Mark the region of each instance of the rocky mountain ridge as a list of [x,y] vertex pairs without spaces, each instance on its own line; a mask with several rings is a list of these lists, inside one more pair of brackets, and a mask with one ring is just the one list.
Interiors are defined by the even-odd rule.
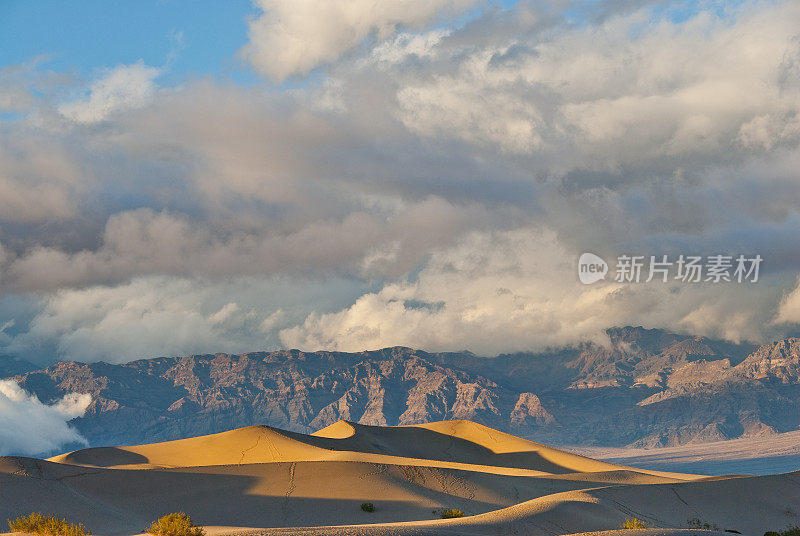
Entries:
[[85,415],[72,423],[93,444],[134,444],[212,433],[253,424],[264,424],[307,433],[342,419],[373,425],[410,424],[455,418],[472,420],[533,439],[556,444],[660,446],[749,437],[800,428],[800,339],[789,339],[758,347],[631,327],[609,330],[609,346],[586,345],[538,354],[517,354],[486,358],[467,353],[431,353],[400,347],[356,353],[283,351],[154,358],[122,364],[63,362],[13,378],[43,401],[56,400],[68,392],[90,393],[93,400]]

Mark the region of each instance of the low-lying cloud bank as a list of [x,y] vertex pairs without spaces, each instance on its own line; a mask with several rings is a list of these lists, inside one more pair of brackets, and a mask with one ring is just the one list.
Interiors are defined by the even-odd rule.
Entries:
[[[446,351],[462,347],[483,355],[530,350],[537,351],[591,340],[602,343],[605,329],[611,326],[637,325],[656,326],[735,340],[764,338],[770,333],[770,325],[759,325],[760,319],[768,317],[774,303],[781,297],[781,287],[768,283],[761,285],[666,283],[616,283],[612,272],[608,281],[589,286],[576,284],[576,257],[558,241],[554,232],[539,233],[519,230],[488,235],[472,235],[455,247],[435,254],[414,280],[386,285],[380,291],[363,295],[352,305],[338,312],[310,315],[302,324],[279,332],[286,347],[333,349],[355,351],[399,345]],[[791,296],[782,310],[788,310],[796,299]]]
[[[194,78],[171,88],[158,84],[168,69],[138,62],[109,68],[82,82],[35,62],[3,69],[0,84],[0,120],[0,351],[43,363],[61,359],[121,361],[157,355],[295,347],[357,350],[399,344],[435,350],[469,349],[485,355],[600,339],[611,325],[638,324],[735,339],[767,340],[799,331],[800,228],[800,48],[796,26],[798,3],[746,1],[724,9],[668,2],[612,3],[600,8],[520,2],[511,7],[474,1],[401,2],[390,9],[362,10],[369,2],[328,3],[305,0],[296,12],[280,0],[264,0],[241,55],[266,81],[252,88]],[[760,254],[764,260],[758,284],[613,283],[579,284],[575,262],[587,250],[611,260],[621,254],[668,255]],[[304,82],[293,88],[273,85],[289,77]]]
[[91,395],[72,393],[50,405],[42,403],[36,396],[28,394],[14,380],[0,380],[0,455],[39,455],[52,452],[67,444],[87,444],[86,440],[74,429],[68,423],[71,419],[82,416],[91,402]]

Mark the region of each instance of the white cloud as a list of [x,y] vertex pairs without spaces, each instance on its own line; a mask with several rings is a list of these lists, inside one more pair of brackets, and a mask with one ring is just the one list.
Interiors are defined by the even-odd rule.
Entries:
[[79,197],[88,182],[80,163],[62,141],[51,137],[26,136],[23,132],[0,144],[0,221],[29,223],[59,220],[75,217],[78,213]]
[[609,281],[588,286],[579,283],[576,270],[578,254],[563,245],[552,231],[536,228],[499,233],[473,235],[456,247],[436,252],[415,281],[387,285],[378,292],[363,295],[350,306],[336,313],[312,314],[301,325],[281,330],[280,337],[285,346],[307,350],[329,349],[356,351],[399,345],[445,351],[467,348],[482,354],[536,350],[590,340],[602,340],[605,328],[618,325],[641,325],[700,333],[731,339],[762,337],[757,320],[767,314],[780,289],[722,285],[661,284],[622,284]]
[[449,78],[442,78],[422,86],[408,86],[399,90],[397,96],[400,106],[400,117],[404,124],[413,131],[428,137],[440,139],[455,136],[477,145],[493,145],[506,152],[527,153],[536,151],[542,147],[542,137],[540,133],[545,127],[538,109],[534,103],[489,87],[467,83],[461,83]]
[[[590,339],[612,324],[632,323],[734,338],[764,338],[796,330],[793,295],[800,259],[795,243],[800,227],[800,122],[800,54],[794,22],[800,14],[797,2],[747,2],[722,14],[706,9],[677,20],[646,3],[575,24],[566,21],[558,4],[520,2],[510,9],[488,9],[461,26],[438,23],[472,3],[291,2],[274,0],[260,4],[266,13],[252,21],[253,40],[245,52],[261,71],[281,79],[329,62],[324,78],[289,90],[194,79],[165,92],[155,89],[156,70],[141,63],[109,71],[84,98],[57,109],[75,89],[59,79],[27,88],[28,74],[7,85],[34,98],[26,120],[0,121],[0,292],[29,304],[22,313],[4,305],[0,325],[13,319],[0,344],[23,356],[121,360],[167,353],[247,350],[285,345],[358,349],[389,344],[495,352]],[[612,255],[634,250],[648,253],[760,253],[766,258],[763,285],[727,288],[724,295],[704,286],[577,287],[573,272],[557,268],[587,250]],[[552,264],[523,255],[541,249]]]
[[[43,311],[32,322],[28,332],[15,338],[8,349],[17,354],[36,348],[38,344],[55,343],[59,357],[87,362],[102,360],[110,362],[122,362],[137,358],[165,355],[179,355],[210,352],[223,349],[243,351],[249,346],[262,347],[266,342],[258,342],[250,338],[245,345],[243,340],[250,324],[258,325],[247,311],[242,311],[235,302],[229,302],[218,308],[214,307],[213,289],[201,283],[177,279],[152,278],[135,280],[128,284],[115,287],[94,287],[78,290],[62,290],[48,299]],[[231,344],[230,337],[235,332],[240,332],[237,342]]]
[[43,403],[34,395],[28,394],[13,380],[0,380],[0,455],[14,454],[19,455],[33,455],[49,453],[65,444],[76,443],[87,445],[86,440],[68,424],[71,419],[82,416],[91,402],[91,395],[87,394],[69,393],[56,403],[49,405]]
[[375,2],[371,0],[342,0],[334,2],[323,0],[255,0],[264,13],[250,22],[249,29],[250,41],[242,52],[258,71],[278,82],[295,75],[304,75],[316,67],[335,61],[343,54],[356,47],[369,37],[380,43],[404,28],[422,30],[441,16],[453,16],[476,4],[477,0],[397,0],[390,2]]
[[444,29],[436,29],[420,34],[404,32],[374,48],[369,57],[369,63],[377,63],[385,67],[398,64],[410,57],[421,58],[432,56],[437,46],[445,36],[450,35],[451,31]]
[[330,278],[325,280],[276,277],[241,277],[219,280],[157,276],[135,278],[130,282],[113,286],[98,285],[77,289],[63,289],[45,297],[23,332],[0,338],[4,352],[36,360],[44,353],[54,355],[57,359],[87,362],[103,361],[117,363],[156,356],[277,349],[279,345],[277,334],[280,329],[298,323],[313,309],[331,310],[363,293],[363,285],[352,281]]
[[141,61],[128,65],[120,65],[105,72],[103,77],[93,82],[89,88],[89,96],[64,103],[59,106],[59,111],[63,116],[79,123],[94,123],[106,119],[109,115],[122,110],[142,107],[148,103],[156,89],[155,78],[159,76],[160,69],[146,65]]
[[5,283],[20,289],[50,290],[65,286],[90,285],[94,282],[118,283],[137,276],[155,274],[185,276],[220,277],[250,275],[366,273],[371,276],[395,275],[414,268],[432,246],[446,242],[463,233],[467,224],[477,224],[488,219],[486,211],[476,206],[458,206],[433,197],[405,205],[401,211],[391,216],[354,208],[340,220],[333,218],[307,221],[293,229],[276,229],[268,224],[252,225],[250,229],[233,228],[229,231],[206,222],[196,223],[184,216],[142,209],[114,214],[106,223],[102,245],[92,250],[83,250],[70,254],[54,247],[37,247],[18,257],[5,259]]
[[800,324],[800,279],[798,279],[797,286],[790,292],[783,296],[780,302],[774,322],[779,324],[783,323]]
[[[800,19],[800,6],[795,2],[746,5],[730,21],[703,11],[686,21],[650,20],[649,9],[611,18],[602,23],[551,29],[545,32],[510,33],[505,40],[498,36],[481,47],[453,36],[438,47],[443,50],[423,70],[411,71],[398,86],[399,117],[409,129],[438,141],[452,134],[472,144],[489,145],[511,152],[551,155],[565,159],[569,167],[612,168],[666,156],[735,152],[738,142],[769,147],[786,138],[797,140],[797,117],[800,112],[800,84],[796,83],[800,54],[794,21]],[[531,28],[540,22],[534,16]]]

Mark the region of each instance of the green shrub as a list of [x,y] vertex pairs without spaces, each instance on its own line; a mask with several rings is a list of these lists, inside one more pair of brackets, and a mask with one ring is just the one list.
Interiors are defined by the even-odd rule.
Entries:
[[628,518],[622,523],[621,528],[624,529],[644,529],[648,528],[647,523],[637,518]]
[[204,529],[193,524],[189,516],[184,513],[172,513],[162,517],[153,523],[147,530],[148,533],[157,536],[205,536]]
[[370,502],[365,502],[367,503],[362,503],[360,506],[361,510],[365,512],[374,512],[374,504]]
[[460,518],[464,516],[464,512],[458,509],[453,508],[442,511],[441,518],[445,519],[456,518]]
[[38,513],[32,513],[27,516],[21,516],[13,520],[8,520],[9,527],[11,532],[22,532],[46,536],[86,536],[92,534],[81,524],[70,524],[64,519],[60,519],[52,515],[45,515]]

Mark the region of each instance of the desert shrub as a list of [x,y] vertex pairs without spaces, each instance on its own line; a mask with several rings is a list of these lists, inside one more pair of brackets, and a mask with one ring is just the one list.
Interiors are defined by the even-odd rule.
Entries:
[[38,513],[32,513],[27,516],[21,516],[13,520],[8,520],[9,527],[11,532],[22,532],[35,534],[45,536],[86,536],[90,534],[82,524],[72,524],[67,522],[66,519],[60,519],[52,515],[45,515]]
[[800,526],[794,526],[786,529],[782,531],[769,531],[764,533],[764,536],[800,536]]
[[156,521],[152,523],[147,532],[155,536],[204,536],[205,532],[203,528],[193,524],[189,516],[184,513],[172,513],[162,517]]
[[621,528],[624,529],[644,529],[648,528],[647,523],[637,518],[628,518],[622,523]]
[[464,512],[458,509],[452,508],[442,511],[441,518],[446,519],[464,517]]
[[698,518],[692,518],[687,521],[687,525],[691,528],[706,530],[719,530],[719,526],[715,523],[709,523]]
[[361,510],[365,512],[374,512],[374,504],[370,502],[365,502],[360,505]]

